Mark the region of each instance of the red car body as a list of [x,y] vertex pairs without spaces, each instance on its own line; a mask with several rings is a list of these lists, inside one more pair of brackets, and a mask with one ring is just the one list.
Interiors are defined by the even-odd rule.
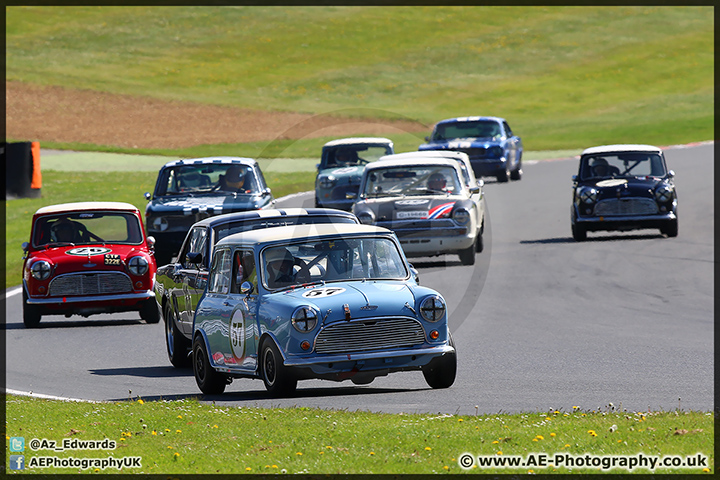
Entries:
[[22,245],[26,253],[23,266],[23,319],[26,327],[37,327],[43,315],[64,315],[68,317],[74,314],[85,316],[101,313],[136,311],[149,323],[157,323],[160,317],[154,294],[154,285],[157,266],[153,252],[154,238],[146,236],[140,211],[132,204],[116,202],[81,202],[56,205],[40,208],[33,216],[30,242]]

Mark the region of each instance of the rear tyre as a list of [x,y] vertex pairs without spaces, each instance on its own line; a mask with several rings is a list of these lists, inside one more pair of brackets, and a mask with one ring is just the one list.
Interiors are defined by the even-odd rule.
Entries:
[[188,354],[190,347],[190,342],[178,329],[175,320],[175,315],[169,301],[166,305],[164,318],[165,328],[166,347],[169,359],[173,366],[177,368],[184,368],[191,366],[191,360]]
[[666,236],[670,237],[677,237],[678,233],[678,220],[674,220],[670,222],[665,226],[659,229],[662,234],[668,235]]
[[[440,357],[435,358],[422,369],[422,371],[426,381],[431,388],[435,389],[448,388],[453,384],[456,377],[457,365],[457,358],[456,351],[452,353],[447,353]],[[448,333],[449,337],[449,343],[454,349],[454,342],[450,333]]]
[[222,394],[227,384],[227,380],[225,376],[219,373],[213,369],[210,363],[209,356],[202,338],[199,334],[194,341],[193,350],[193,369],[196,382],[200,390],[205,394]]
[[160,307],[155,299],[152,298],[146,301],[145,301],[140,310],[140,317],[144,320],[149,324],[155,324],[159,322],[160,318]]
[[478,239],[477,236],[475,240],[471,246],[459,252],[458,255],[462,265],[473,265],[475,262],[475,257],[477,245],[476,246]]
[[37,328],[41,320],[41,314],[40,307],[27,303],[28,295],[23,287],[22,293],[23,297],[23,321],[26,328]]
[[587,240],[587,233],[586,228],[578,224],[572,224],[571,226],[573,239],[578,242],[581,242]]
[[297,384],[297,379],[288,368],[284,366],[282,357],[278,349],[272,340],[267,339],[262,343],[261,354],[261,375],[266,388],[270,394],[278,396],[291,394],[296,390]]
[[483,251],[484,247],[483,232],[483,228],[481,227],[477,234],[476,241],[475,251],[476,253],[480,253]]

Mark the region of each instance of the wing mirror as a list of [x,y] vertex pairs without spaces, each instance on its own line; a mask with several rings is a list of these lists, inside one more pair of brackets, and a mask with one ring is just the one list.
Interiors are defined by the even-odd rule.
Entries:
[[240,289],[240,293],[243,294],[251,294],[253,291],[253,286],[250,282],[246,281],[241,284]]
[[186,258],[187,262],[194,264],[198,264],[202,263],[202,253],[198,252],[190,252],[186,254]]
[[262,195],[263,197],[271,195],[271,189],[268,187],[263,190]]
[[418,271],[412,264],[408,264],[410,269],[411,274],[418,285],[420,284],[419,276],[419,272]]
[[672,170],[669,170],[665,176],[665,178],[670,179],[674,178],[675,174],[676,173]]
[[151,201],[151,194],[149,192],[145,192],[144,195],[145,199],[149,201],[150,199]]
[[156,242],[155,238],[152,236],[148,236],[146,240],[147,244],[149,250],[153,250]]
[[29,243],[27,242],[23,242],[21,245],[23,251],[27,253],[29,247]]

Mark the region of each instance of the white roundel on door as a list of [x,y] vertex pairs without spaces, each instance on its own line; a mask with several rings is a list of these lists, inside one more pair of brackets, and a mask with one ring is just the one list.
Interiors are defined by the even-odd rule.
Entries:
[[233,354],[236,358],[241,359],[244,357],[245,343],[245,323],[243,311],[239,309],[234,312],[234,313],[231,319],[230,324],[229,332],[231,347]]

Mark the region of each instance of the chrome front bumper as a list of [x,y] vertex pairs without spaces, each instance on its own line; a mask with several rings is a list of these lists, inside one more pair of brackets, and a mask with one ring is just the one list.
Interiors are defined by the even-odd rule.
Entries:
[[155,297],[153,289],[137,293],[125,294],[116,294],[85,296],[63,297],[37,298],[28,297],[27,304],[46,305],[72,304],[79,303],[110,302],[131,300],[138,301],[149,299]]

